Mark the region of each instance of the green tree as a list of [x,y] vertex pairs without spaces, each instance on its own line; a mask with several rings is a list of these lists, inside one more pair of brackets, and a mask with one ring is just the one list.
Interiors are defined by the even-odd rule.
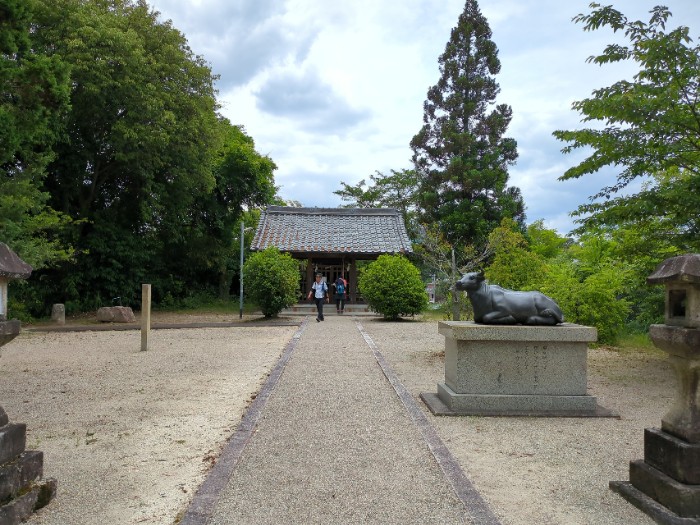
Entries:
[[[561,150],[566,153],[588,147],[592,151],[582,162],[566,171],[561,180],[577,178],[594,173],[607,166],[619,168],[615,183],[605,187],[591,197],[592,202],[581,205],[575,213],[581,231],[603,225],[628,225],[639,224],[655,237],[672,236],[677,244],[696,251],[699,247],[700,221],[697,210],[700,206],[700,121],[697,110],[700,93],[700,46],[692,45],[688,28],[683,26],[667,31],[665,27],[671,14],[666,7],[658,6],[652,9],[649,23],[630,20],[613,7],[593,3],[591,14],[579,14],[573,21],[583,23],[585,32],[607,27],[616,32],[623,32],[630,45],[611,44],[599,55],[590,57],[587,61],[602,65],[631,61],[641,68],[632,80],[621,80],[610,86],[594,90],[591,97],[574,103],[572,108],[581,113],[585,122],[596,122],[598,126],[572,131],[556,131],[553,136],[569,144]],[[647,183],[643,191],[626,196],[611,197],[638,178],[646,178]]]
[[353,187],[341,181],[342,189],[333,192],[347,203],[346,207],[371,208],[391,208],[399,210],[402,214],[406,226],[410,236],[414,237],[418,228],[417,219],[417,186],[419,181],[417,174],[414,170],[405,169],[398,171],[392,169],[388,175],[377,171],[369,176],[369,184],[363,179]]
[[252,254],[244,264],[244,290],[254,303],[260,307],[265,317],[275,317],[285,308],[295,304],[299,288],[300,275],[298,262],[288,254],[282,254],[276,247],[270,247],[262,251]]
[[539,282],[545,277],[546,265],[543,258],[531,250],[524,235],[520,232],[516,223],[512,219],[504,218],[499,227],[493,230],[489,236],[489,245],[493,251],[493,258],[485,273],[486,278],[491,282],[506,288],[517,290],[529,290],[536,289]]
[[527,226],[526,235],[529,242],[530,250],[545,259],[549,259],[556,256],[568,245],[573,241],[567,238],[562,237],[553,229],[548,229],[544,227],[544,221],[540,219]]
[[486,245],[488,235],[504,217],[512,218],[521,225],[524,221],[524,205],[518,187],[508,187],[508,168],[517,158],[517,147],[515,139],[503,137],[512,117],[511,107],[505,104],[494,105],[500,89],[494,77],[501,71],[497,48],[491,38],[492,34],[486,18],[481,14],[476,0],[467,0],[464,9],[439,60],[441,76],[437,84],[430,88],[424,106],[424,125],[411,141],[415,169],[420,179],[419,200],[424,222],[437,223],[453,246],[472,244],[478,248]]
[[75,225],[65,239],[76,247],[76,261],[46,272],[44,279],[45,304],[58,301],[84,309],[119,296],[126,302],[137,294],[142,281],[154,283],[154,301],[167,288],[174,293],[186,293],[196,287],[183,267],[198,232],[192,229],[192,215],[198,196],[211,193],[218,183],[213,167],[216,153],[222,149],[225,136],[220,131],[213,83],[215,78],[203,58],[193,55],[184,36],[169,23],[161,23],[144,1],[116,0],[36,0],[32,34],[37,52],[70,66],[70,110],[62,122],[64,133],[54,146],[56,156],[48,166],[43,189],[51,195],[50,206],[74,219]]
[[372,309],[388,319],[396,320],[399,316],[418,314],[426,308],[428,303],[428,297],[418,269],[405,257],[398,255],[382,255],[365,267],[359,276],[358,285],[360,292]]
[[[234,274],[238,271],[240,255],[238,241],[240,234],[239,224],[246,211],[273,202],[276,192],[273,173],[277,166],[270,158],[259,154],[255,149],[254,140],[239,126],[234,126],[221,117],[220,124],[223,142],[213,161],[214,188],[209,192],[204,192],[198,195],[189,214],[190,220],[186,257],[190,267],[199,272],[212,273],[211,279],[218,283],[218,296],[224,300],[228,296]],[[191,274],[191,279],[196,281],[200,277]]]
[[36,269],[40,269],[56,261],[64,260],[71,255],[70,246],[63,244],[57,235],[68,222],[68,218],[48,206],[49,195],[42,188],[46,165],[54,158],[52,146],[61,134],[61,119],[68,108],[69,96],[68,67],[56,57],[48,57],[34,51],[30,30],[33,17],[33,3],[26,0],[3,0],[0,4],[0,238]]

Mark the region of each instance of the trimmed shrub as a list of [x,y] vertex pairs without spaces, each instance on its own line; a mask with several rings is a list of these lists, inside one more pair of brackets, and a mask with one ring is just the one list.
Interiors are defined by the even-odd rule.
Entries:
[[271,247],[263,251],[252,254],[244,264],[244,290],[251,301],[258,305],[265,317],[275,317],[284,309],[296,303],[298,293],[300,277],[298,263],[288,254],[282,254],[277,248]]
[[396,320],[399,316],[418,314],[426,308],[428,303],[428,297],[418,269],[405,257],[397,255],[382,255],[376,260],[369,264],[360,275],[358,283],[360,292],[372,310],[381,314],[388,319]]

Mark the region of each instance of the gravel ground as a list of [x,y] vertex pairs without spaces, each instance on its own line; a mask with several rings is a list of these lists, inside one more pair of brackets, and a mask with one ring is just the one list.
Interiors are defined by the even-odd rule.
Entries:
[[[2,349],[0,360],[0,402],[13,422],[28,423],[28,448],[44,451],[46,477],[58,478],[58,497],[28,522],[35,525],[174,523],[186,506],[295,329],[291,327],[245,327],[153,331],[149,352],[139,352],[140,332],[24,333]],[[608,480],[628,480],[628,461],[643,458],[643,428],[657,426],[671,402],[675,381],[663,355],[597,349],[589,351],[589,391],[604,406],[621,414],[621,419],[430,417],[440,436],[503,524],[652,524],[651,520],[608,489]],[[443,339],[434,322],[407,321],[391,323],[363,317],[362,324],[403,383],[425,411],[419,393],[436,391],[436,383],[444,380]],[[312,368],[285,371],[276,395],[294,395],[301,381],[351,368],[371,355],[350,317],[329,318],[322,326],[313,322],[312,331],[325,327],[312,352],[337,352],[337,359]],[[358,438],[352,423],[353,407],[340,405],[337,413],[350,416],[339,427],[348,437],[338,451],[345,478],[352,480],[353,448]],[[358,402],[375,403],[374,389],[390,388],[372,371],[352,393]],[[388,438],[387,422],[404,420],[403,415],[377,405],[373,411],[377,427]],[[316,390],[332,404],[339,404],[332,391],[343,384],[342,376],[320,382]],[[307,424],[319,426],[319,440],[334,426],[325,414],[311,412]],[[319,487],[311,487],[311,503],[339,480],[331,471]],[[273,416],[270,408],[270,435],[284,431],[283,415]],[[288,477],[300,466],[292,464],[278,471]],[[431,485],[411,488],[429,498]],[[316,511],[308,507],[307,516],[313,522]],[[436,492],[442,491],[439,479],[432,482]],[[302,409],[305,400],[293,398],[295,403]],[[359,522],[348,514],[344,523]],[[359,500],[358,512],[369,507]],[[390,489],[401,495],[400,484]],[[154,317],[153,322],[175,322]]]
[[149,352],[140,352],[140,331],[114,332],[23,333],[3,348],[0,360],[0,401],[11,421],[27,423],[27,448],[44,451],[44,476],[58,479],[58,497],[28,520],[33,525],[114,524],[171,524],[186,507],[249,403],[295,331],[295,327],[248,327],[152,331]]
[[[589,350],[588,393],[597,397],[599,404],[620,414],[620,419],[598,418],[501,418],[479,417],[432,417],[431,421],[467,476],[505,525],[559,524],[574,525],[650,525],[654,522],[608,488],[609,480],[628,480],[629,461],[643,458],[643,428],[659,427],[662,416],[670,407],[675,387],[674,375],[663,354],[613,351],[601,348]],[[421,392],[437,392],[436,384],[444,381],[443,336],[438,334],[436,324],[410,321],[391,323],[375,320],[363,320],[363,325],[406,387],[428,412],[418,397]]]

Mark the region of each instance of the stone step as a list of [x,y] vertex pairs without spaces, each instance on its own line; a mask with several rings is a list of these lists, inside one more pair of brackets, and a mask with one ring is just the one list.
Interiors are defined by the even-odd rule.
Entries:
[[17,459],[0,466],[0,502],[8,500],[17,496],[20,492],[33,482],[42,477],[43,473],[43,453],[40,451],[26,451],[20,455]]
[[[307,303],[298,303],[284,310],[281,314],[284,315],[316,315],[316,307],[314,303],[309,302]],[[344,315],[349,315],[358,314],[362,315],[373,314],[370,310],[368,305],[363,303],[359,304],[354,303],[350,305],[346,303],[344,307]],[[331,301],[330,303],[324,303],[324,315],[337,315],[335,303]]]
[[26,449],[26,424],[20,423],[9,423],[0,428],[0,465],[14,460]]

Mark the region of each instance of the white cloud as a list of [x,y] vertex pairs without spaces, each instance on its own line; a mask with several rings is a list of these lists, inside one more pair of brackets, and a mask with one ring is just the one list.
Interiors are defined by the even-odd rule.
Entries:
[[[426,0],[329,2],[322,0],[151,0],[151,4],[187,36],[195,53],[205,56],[221,79],[219,84],[222,112],[234,123],[244,125],[261,153],[270,155],[277,164],[276,180],[285,198],[298,200],[306,205],[335,206],[340,202],[332,192],[340,188],[340,181],[353,184],[375,172],[411,167],[409,142],[422,125],[423,104],[428,88],[439,80],[438,59],[464,6],[464,0]],[[571,102],[590,96],[592,90],[633,74],[632,68],[602,67],[586,63],[586,59],[620,37],[607,30],[584,32],[583,27],[570,21],[577,13],[589,13],[589,0],[524,2],[520,0],[480,0],[479,5],[490,24],[501,62],[499,102],[511,105],[515,114],[507,135],[518,140],[520,158],[511,171],[511,184],[521,187],[530,221],[541,218],[564,233],[573,227],[569,213],[616,177],[614,170],[572,181],[561,182],[556,179],[581,159],[580,155],[561,155],[562,144],[552,137],[553,130],[581,128],[580,115],[571,110]],[[669,0],[669,9],[675,14],[668,27],[691,26],[691,36],[700,34],[700,3],[696,0]],[[632,19],[648,20],[648,11],[657,3],[652,0],[616,0],[613,5]]]

